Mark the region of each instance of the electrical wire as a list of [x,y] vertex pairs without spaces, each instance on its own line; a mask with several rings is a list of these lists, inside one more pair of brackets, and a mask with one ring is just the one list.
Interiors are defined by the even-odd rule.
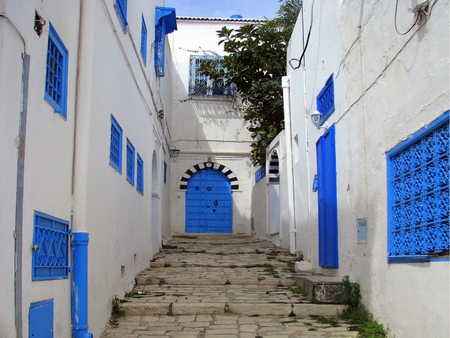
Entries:
[[[301,67],[302,61],[304,59],[306,51],[308,47],[310,37],[313,23],[313,15],[314,3],[315,1],[313,0],[311,8],[311,20],[309,29],[306,41],[303,51],[299,59],[293,58],[290,59],[289,62],[290,67],[294,70],[295,70]],[[297,65],[293,65],[293,62],[298,62],[298,64]]]
[[397,16],[398,4],[398,0],[396,0],[395,12],[394,21],[395,31],[396,29],[397,34],[401,35],[405,35],[409,33],[417,23],[421,15],[418,13],[416,13],[416,19],[412,26],[404,33],[400,33],[398,30],[397,25]]

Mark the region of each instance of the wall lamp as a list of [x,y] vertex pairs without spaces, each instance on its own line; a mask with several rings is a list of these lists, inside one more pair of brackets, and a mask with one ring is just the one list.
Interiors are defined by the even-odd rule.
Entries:
[[172,146],[170,150],[170,157],[173,158],[178,158],[180,151],[180,149],[178,149],[174,146]]
[[314,125],[315,126],[319,129],[321,128],[328,129],[327,122],[323,123],[323,127],[321,124],[323,115],[318,111],[317,110],[311,113],[310,114],[311,120]]

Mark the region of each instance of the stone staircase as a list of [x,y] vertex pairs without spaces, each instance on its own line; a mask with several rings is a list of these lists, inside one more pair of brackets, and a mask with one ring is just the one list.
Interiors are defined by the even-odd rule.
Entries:
[[[284,320],[293,324],[300,320],[299,330],[321,329],[320,324],[313,325],[315,316],[336,316],[337,312],[343,310],[345,306],[334,304],[311,304],[310,299],[301,293],[293,274],[294,261],[287,250],[276,247],[270,242],[243,235],[184,235],[173,237],[168,248],[162,250],[151,263],[151,267],[137,275],[135,288],[122,299],[121,308],[126,313],[126,317],[113,320],[102,337],[113,337],[122,331],[122,337],[208,337],[264,337],[264,323],[273,323],[277,333]],[[214,330],[214,325],[231,319],[235,324],[226,327],[224,332]],[[355,337],[354,332],[347,332],[345,325],[334,329],[345,334],[341,337]],[[251,325],[251,332],[241,331],[239,322]],[[137,328],[138,322],[146,328]],[[155,327],[158,328],[159,335],[155,335]],[[163,331],[160,323],[166,323]]]

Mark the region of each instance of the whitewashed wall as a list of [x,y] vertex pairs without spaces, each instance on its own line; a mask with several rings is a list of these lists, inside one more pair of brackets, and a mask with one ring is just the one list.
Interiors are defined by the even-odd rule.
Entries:
[[233,102],[212,99],[206,100],[188,99],[189,55],[224,55],[222,46],[218,46],[219,39],[216,32],[224,26],[236,28],[247,22],[240,20],[224,21],[220,19],[178,18],[178,31],[169,37],[173,59],[172,90],[173,100],[171,126],[171,134],[174,145],[181,150],[179,158],[172,163],[171,177],[172,195],[171,199],[172,215],[172,228],[174,233],[185,233],[185,190],[180,190],[180,181],[184,172],[194,165],[210,160],[228,167],[237,177],[239,181],[239,190],[233,192],[233,233],[250,233],[251,163],[249,159],[250,139],[243,116],[242,112],[233,108]]
[[[288,59],[299,58],[303,51],[302,36],[306,39],[313,14],[313,21],[310,40],[305,56],[305,66],[295,70],[287,66],[291,84],[291,95],[293,142],[298,144],[297,152],[294,147],[296,211],[297,223],[297,249],[302,250],[306,259],[310,259],[318,272],[328,275],[349,276],[361,285],[364,302],[379,320],[390,329],[390,335],[398,337],[445,337],[449,335],[449,262],[387,264],[387,215],[386,152],[449,109],[449,39],[448,2],[437,1],[428,20],[416,34],[417,26],[406,36],[397,35],[394,28],[395,1],[381,1],[371,3],[356,1],[332,1],[325,4],[317,1],[304,1],[304,9],[299,18],[289,46]],[[328,125],[336,124],[337,186],[339,241],[339,269],[322,269],[318,266],[317,195],[311,191],[313,177],[316,172],[315,144],[324,131],[315,129],[308,115],[316,109],[316,97],[332,72],[335,80],[335,111],[328,120]],[[414,21],[413,15],[407,11],[407,5],[399,2],[397,22],[400,31],[406,31]],[[356,220],[367,216],[368,227],[367,244],[358,244]]]

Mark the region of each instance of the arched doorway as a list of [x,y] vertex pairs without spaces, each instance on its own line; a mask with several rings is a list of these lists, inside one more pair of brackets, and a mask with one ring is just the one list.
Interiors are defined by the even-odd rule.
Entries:
[[151,208],[151,224],[152,246],[152,253],[155,254],[159,252],[160,246],[160,239],[159,216],[159,186],[158,163],[157,158],[156,151],[153,151],[152,162],[152,185]]

